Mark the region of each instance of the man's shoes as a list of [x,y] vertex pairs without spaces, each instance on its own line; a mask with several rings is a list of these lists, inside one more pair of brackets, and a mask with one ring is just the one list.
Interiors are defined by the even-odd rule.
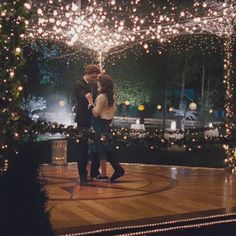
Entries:
[[94,177],[90,177],[88,178],[89,182],[94,182],[94,180],[95,182]]
[[118,171],[116,169],[115,171],[111,177],[110,180],[111,183],[115,181],[117,179],[124,175],[125,171],[123,168]]
[[86,178],[88,177],[81,177],[80,179],[80,183],[88,183],[90,181]]
[[100,181],[107,182],[109,178],[107,176],[103,176],[99,175],[95,178],[94,177],[95,180]]

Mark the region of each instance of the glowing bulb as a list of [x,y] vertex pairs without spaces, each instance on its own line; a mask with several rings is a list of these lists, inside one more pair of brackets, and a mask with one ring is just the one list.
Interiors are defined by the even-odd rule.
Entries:
[[72,11],[77,11],[78,10],[78,6],[76,4],[72,3]]
[[60,100],[58,103],[59,107],[64,107],[65,105],[65,101],[64,100]]
[[41,10],[40,7],[37,11],[38,14],[41,15],[43,14],[42,8]]
[[31,5],[28,3],[24,3],[24,7],[29,10],[31,9]]
[[145,110],[145,106],[143,104],[139,104],[141,105],[138,105],[138,110],[140,111],[144,111]]
[[193,102],[192,101],[189,105],[189,109],[193,111],[195,111],[197,108],[197,104]]
[[199,23],[201,20],[201,18],[199,17],[195,18],[194,17],[194,22]]
[[39,28],[38,31],[39,35],[40,34],[43,32],[42,28]]
[[19,86],[18,89],[18,91],[22,91],[23,90],[23,86]]
[[18,46],[15,50],[15,51],[18,56],[21,52],[21,48],[19,47]]
[[12,78],[15,76],[15,72],[13,71],[12,70],[9,74],[11,79]]

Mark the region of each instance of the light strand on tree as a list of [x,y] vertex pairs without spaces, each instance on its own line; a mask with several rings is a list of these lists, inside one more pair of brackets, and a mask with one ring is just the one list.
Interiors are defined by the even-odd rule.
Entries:
[[229,136],[232,134],[232,129],[234,128],[233,119],[233,114],[234,116],[233,109],[233,95],[234,87],[232,73],[233,75],[233,60],[232,62],[233,56],[233,51],[232,38],[230,37],[231,38],[226,38],[224,44],[225,51],[224,68],[224,78],[223,82],[224,82],[226,88],[225,99],[225,103],[226,119],[225,123],[226,135]]
[[8,165],[6,158],[12,158],[15,154],[16,149],[19,139],[20,127],[15,122],[21,118],[19,103],[24,89],[24,85],[25,79],[22,73],[21,69],[24,63],[21,43],[22,45],[22,34],[24,33],[25,25],[25,18],[27,15],[24,5],[24,1],[14,0],[16,1],[6,2],[0,5],[0,48],[1,52],[0,57],[0,105],[1,103],[0,112],[0,147],[2,154],[0,157],[0,162],[2,166],[1,170],[6,170]]

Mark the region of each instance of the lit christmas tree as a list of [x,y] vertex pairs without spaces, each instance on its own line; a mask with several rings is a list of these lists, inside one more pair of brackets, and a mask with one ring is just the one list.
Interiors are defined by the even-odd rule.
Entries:
[[22,96],[22,92],[24,89],[25,78],[21,71],[24,64],[23,51],[23,42],[25,27],[25,22],[28,14],[27,10],[24,6],[24,1],[11,1],[13,2],[2,3],[0,6],[1,15],[0,16],[0,52],[1,50],[0,59],[0,131],[0,148],[2,152],[1,155],[1,163],[6,163],[6,154],[10,161],[17,152],[17,145],[21,137],[21,132],[19,120],[21,119],[21,109],[19,105]]
[[[49,212],[47,209],[47,197],[42,185],[38,180],[38,167],[37,163],[33,162],[33,150],[29,144],[24,148],[25,135],[28,131],[26,127],[24,112],[20,106],[25,83],[25,77],[22,70],[24,64],[23,51],[23,44],[25,28],[25,24],[27,24],[28,11],[30,5],[23,0],[12,0],[0,4],[0,99],[0,162],[1,166],[0,183],[1,194],[0,199],[0,235],[35,235],[39,236],[44,235],[53,235],[49,219]],[[28,120],[30,125],[30,118]]]

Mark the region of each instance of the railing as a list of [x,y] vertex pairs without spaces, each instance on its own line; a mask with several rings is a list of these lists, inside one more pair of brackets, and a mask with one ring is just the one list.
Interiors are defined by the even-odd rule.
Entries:
[[[116,116],[113,121],[113,125],[122,127],[126,127],[130,128],[131,124],[135,124],[137,119],[139,119],[139,117],[128,117]],[[144,122],[145,128],[154,128],[161,129],[163,126],[163,119],[159,118],[144,118]],[[189,120],[185,120],[185,124],[184,122],[185,128],[197,128],[201,127],[201,123],[199,121]],[[166,119],[165,122],[165,127],[166,129],[170,129],[171,125],[171,123],[175,121],[176,123],[176,120],[172,119]],[[211,122],[216,125],[222,124],[222,122]]]
[[[131,124],[135,124],[137,119],[139,119],[139,117],[128,117],[116,116],[113,121],[113,125],[117,126],[126,127],[130,128]],[[163,121],[162,119],[154,118],[144,118],[144,124],[146,128],[160,128],[162,127]],[[166,128],[170,128],[172,120],[168,119],[167,118],[165,122],[166,124]]]
[[[52,122],[56,122],[65,124],[70,125],[70,124],[74,125],[74,113],[59,112],[57,113],[52,112],[49,112],[45,113],[41,113],[43,114],[42,118]],[[141,118],[139,117],[133,117],[119,116],[115,116],[112,123],[114,126],[131,128],[131,124],[136,124],[136,120]],[[159,129],[163,128],[164,122],[165,121],[161,118],[144,118],[144,122],[145,128],[155,128]],[[184,124],[185,124],[185,128],[197,128],[201,126],[201,125],[199,121],[190,120],[186,120]],[[165,122],[165,127],[166,129],[170,129],[171,125],[172,122],[177,121],[174,119],[166,119]],[[218,124],[223,122],[211,122],[214,124]]]

